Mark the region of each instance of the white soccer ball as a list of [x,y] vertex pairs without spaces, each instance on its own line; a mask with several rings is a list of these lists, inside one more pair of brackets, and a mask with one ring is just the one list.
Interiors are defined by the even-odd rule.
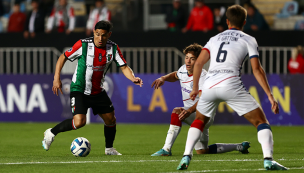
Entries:
[[83,137],[79,137],[75,139],[72,142],[70,149],[73,155],[77,157],[85,157],[89,154],[91,149],[91,145],[89,141],[85,138]]

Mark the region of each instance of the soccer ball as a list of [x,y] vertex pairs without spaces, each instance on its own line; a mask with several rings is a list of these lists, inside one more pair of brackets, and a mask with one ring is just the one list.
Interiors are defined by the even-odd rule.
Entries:
[[91,145],[89,141],[85,138],[83,137],[79,137],[77,138],[72,141],[70,149],[73,155],[77,157],[85,157],[89,154],[91,149]]

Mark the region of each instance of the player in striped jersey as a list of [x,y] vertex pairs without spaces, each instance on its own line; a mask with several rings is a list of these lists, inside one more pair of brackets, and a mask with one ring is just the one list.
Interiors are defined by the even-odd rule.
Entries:
[[[185,64],[179,68],[179,70],[166,75],[161,77],[157,79],[152,83],[152,87],[156,89],[164,84],[165,81],[172,82],[180,81],[182,95],[184,107],[178,107],[172,110],[171,119],[170,125],[165,142],[165,144],[162,149],[161,149],[150,156],[172,156],[171,149],[181,129],[182,125],[182,121],[190,125],[191,125],[195,118],[196,114],[196,106],[200,96],[197,96],[194,101],[189,98],[189,94],[192,90],[193,82],[193,70],[194,64],[201,51],[203,48],[201,45],[194,43],[185,48],[183,52],[185,55]],[[209,128],[211,124],[212,126],[214,115],[207,124],[205,129],[201,134],[199,141],[195,145],[195,149],[198,154],[210,154],[223,153],[233,151],[239,151],[244,154],[248,154],[249,142],[245,142],[237,144],[227,144],[219,143],[208,146],[209,136]],[[207,71],[203,69],[199,79],[200,93],[201,95],[201,86],[203,85]]]
[[73,118],[65,120],[54,127],[47,129],[44,133],[44,139],[42,143],[45,150],[49,150],[51,144],[54,140],[54,138],[58,133],[77,129],[83,127],[86,123],[86,117],[87,109],[91,107],[95,116],[97,113],[103,120],[105,124],[104,127],[104,132],[106,147],[105,154],[110,155],[122,155],[113,148],[113,144],[116,133],[116,119],[114,113],[114,108],[111,101],[103,87],[103,81],[110,64],[114,61],[121,70],[125,76],[135,84],[141,87],[143,83],[141,79],[134,76],[133,72],[126,62],[117,44],[109,40],[111,34],[112,24],[107,21],[100,21],[95,26],[94,37],[80,40],[75,43],[73,47],[60,56],[57,62],[52,89],[54,94],[58,95],[58,89],[62,94],[62,86],[60,78],[60,73],[63,66],[67,60],[73,61],[78,59],[78,61],[72,80],[70,88],[70,95]]

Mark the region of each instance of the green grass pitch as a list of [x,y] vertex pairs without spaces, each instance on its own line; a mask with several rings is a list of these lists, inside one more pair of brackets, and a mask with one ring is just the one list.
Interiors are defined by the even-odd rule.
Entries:
[[[117,134],[114,146],[123,156],[106,156],[104,153],[104,147],[103,124],[90,124],[78,130],[59,134],[55,139],[49,151],[45,151],[41,145],[43,137],[43,133],[46,129],[55,125],[55,123],[0,123],[0,172],[59,172],[71,172],[75,173],[82,172],[160,172],[255,172],[263,172],[263,157],[261,147],[257,140],[257,136],[256,129],[252,126],[226,125],[215,125],[210,128],[210,140],[209,144],[218,143],[239,143],[243,141],[251,141],[251,147],[248,154],[242,154],[237,151],[223,154],[201,155],[195,154],[187,171],[177,171],[176,169],[183,154],[187,133],[189,126],[183,124],[183,128],[172,149],[173,156],[167,157],[151,157],[150,155],[162,148],[169,125],[135,124],[117,124]],[[304,172],[304,126],[272,126],[274,138],[274,159],[286,167],[292,168],[288,172]],[[82,158],[78,158],[72,155],[70,151],[70,144],[75,137],[84,137],[88,139],[92,146],[91,153],[86,157]]]

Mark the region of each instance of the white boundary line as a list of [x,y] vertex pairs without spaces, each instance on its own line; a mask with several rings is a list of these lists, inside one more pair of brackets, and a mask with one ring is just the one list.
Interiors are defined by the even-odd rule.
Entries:
[[[56,162],[20,162],[4,163],[0,163],[0,165],[17,165],[36,164],[61,164],[86,163],[120,163],[125,162],[130,163],[135,162],[177,162],[180,160],[140,160],[134,161],[116,160],[111,160],[107,161],[74,161]],[[234,160],[191,160],[194,162],[247,162],[264,161],[261,159],[246,159],[240,160],[242,159],[236,159]],[[276,160],[293,161],[304,161],[304,157],[303,159],[287,159],[281,158],[283,159],[278,159]],[[304,170],[304,167],[303,168]]]
[[[218,170],[209,170],[193,171],[183,171],[183,173],[194,173],[209,172],[232,172],[247,171],[265,171],[265,169],[261,168],[257,169],[234,169]],[[304,167],[293,167],[288,169],[292,170],[299,170],[304,169]],[[181,173],[181,171],[177,171],[175,172],[163,172],[166,173]]]

